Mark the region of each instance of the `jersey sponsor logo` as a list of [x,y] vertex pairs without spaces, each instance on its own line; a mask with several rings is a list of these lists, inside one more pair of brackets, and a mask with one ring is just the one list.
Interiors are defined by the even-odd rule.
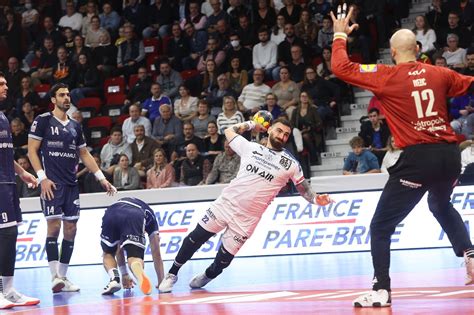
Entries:
[[37,130],[36,129],[38,122],[35,120],[31,126],[30,128],[30,132],[34,132],[33,133]]
[[63,141],[47,141],[47,147],[56,148],[63,148],[64,144]]
[[4,131],[0,131],[0,138],[8,138],[9,136],[9,132],[6,130],[2,130]]
[[50,151],[49,154],[49,156],[54,157],[71,158],[75,159],[76,158],[76,154],[74,153],[60,152],[54,151]]
[[360,72],[362,73],[366,73],[377,72],[377,64],[360,64],[359,67]]
[[0,148],[7,148],[12,149],[14,148],[12,143],[2,142],[4,143],[0,143]]
[[416,189],[422,187],[422,184],[409,181],[408,180],[400,179],[400,180],[401,185],[411,188]]
[[408,75],[411,76],[417,76],[422,74],[426,72],[426,70],[424,69],[420,69],[422,70],[417,70],[408,72]]
[[77,148],[76,145],[71,144],[70,146],[69,144],[69,149],[74,150],[78,149]]
[[252,154],[260,156],[262,156],[264,155],[256,151],[253,151]]
[[270,182],[273,180],[274,177],[275,176],[270,173],[264,170],[260,170],[260,168],[259,167],[249,164],[245,167],[248,172],[256,174],[260,176]]
[[234,241],[236,241],[238,243],[243,245],[246,241],[249,238],[246,236],[241,236],[243,237],[235,236],[233,237]]
[[281,158],[279,162],[279,164],[285,168],[287,171],[291,167],[292,161],[288,158],[284,156],[281,156]]

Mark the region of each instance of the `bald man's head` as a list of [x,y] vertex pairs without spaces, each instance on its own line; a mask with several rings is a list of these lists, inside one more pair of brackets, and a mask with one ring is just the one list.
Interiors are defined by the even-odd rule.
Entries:
[[416,61],[416,57],[419,50],[416,43],[416,37],[414,33],[410,30],[406,29],[401,29],[394,33],[390,40],[391,52],[392,56],[396,63],[412,61]]

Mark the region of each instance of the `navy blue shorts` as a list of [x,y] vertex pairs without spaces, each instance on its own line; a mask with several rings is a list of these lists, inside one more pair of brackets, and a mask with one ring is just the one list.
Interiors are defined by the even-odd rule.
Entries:
[[71,186],[66,185],[56,184],[57,189],[53,191],[54,195],[53,200],[49,200],[41,199],[41,206],[46,219],[78,220],[80,215],[79,187],[77,185]]
[[16,186],[15,184],[0,184],[0,194],[2,201],[0,204],[0,228],[7,228],[13,226],[15,226],[22,221],[22,216],[19,204],[19,198]]
[[102,219],[102,225],[101,238],[102,246],[106,246],[112,252],[116,249],[117,245],[123,246],[128,244],[132,244],[144,249],[146,244],[145,235],[145,214],[143,210],[125,203],[119,203],[114,204],[107,209]]

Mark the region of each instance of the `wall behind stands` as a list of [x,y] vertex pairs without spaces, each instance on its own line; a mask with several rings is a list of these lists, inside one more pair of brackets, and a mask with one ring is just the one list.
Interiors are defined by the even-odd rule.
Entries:
[[[353,251],[370,250],[369,225],[383,186],[387,179],[385,173],[355,176],[316,177],[312,179],[312,188],[319,192],[333,192],[334,204],[324,207],[308,204],[301,196],[278,197],[268,208],[254,234],[239,252],[239,256],[281,255],[290,254]],[[81,195],[81,217],[79,221],[74,253],[71,265],[101,263],[100,233],[101,219],[106,207],[119,198],[125,196],[135,196],[149,203],[155,211],[160,227],[162,257],[166,260],[174,259],[183,239],[194,227],[209,206],[210,201],[217,197],[225,185],[185,187],[156,190],[144,190],[129,192],[122,192],[111,198],[102,193]],[[392,249],[445,247],[450,246],[448,239],[429,211],[425,197],[406,220],[399,224],[392,238]],[[46,224],[40,209],[38,198],[21,199],[24,215],[24,224],[19,227],[20,233],[17,246],[17,267],[28,267],[47,266],[46,254],[44,248]],[[474,190],[472,186],[462,186],[455,189],[452,198],[455,207],[459,211],[471,234],[474,235],[474,207]],[[214,257],[219,246],[220,235],[216,235],[196,253],[195,258],[209,258]],[[149,247],[146,252],[146,260],[151,260]]]

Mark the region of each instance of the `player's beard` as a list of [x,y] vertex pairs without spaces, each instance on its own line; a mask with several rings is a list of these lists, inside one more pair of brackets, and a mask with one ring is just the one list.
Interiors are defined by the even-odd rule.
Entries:
[[281,142],[273,136],[271,135],[269,135],[269,140],[270,144],[274,150],[279,151],[281,151],[284,145],[284,144],[285,143]]
[[68,103],[64,103],[60,105],[61,104],[56,104],[56,107],[61,110],[61,111],[66,112],[70,109],[71,104],[70,102]]

